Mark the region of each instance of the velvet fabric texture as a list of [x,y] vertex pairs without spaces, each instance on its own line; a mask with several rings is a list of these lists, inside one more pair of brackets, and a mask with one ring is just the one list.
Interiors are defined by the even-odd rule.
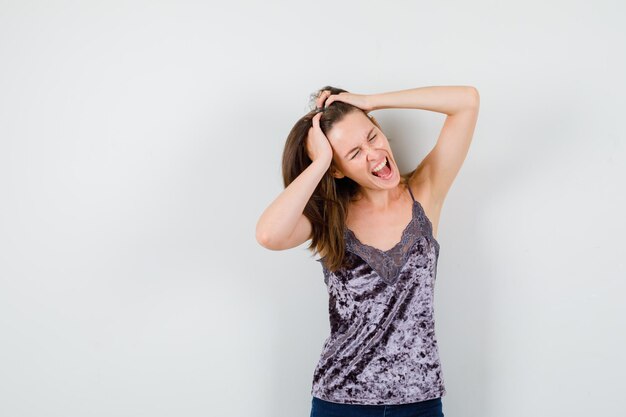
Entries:
[[331,334],[324,342],[321,355],[314,372],[311,392],[312,396],[326,401],[343,404],[382,405],[405,404],[439,398],[446,394],[435,332],[433,298],[440,245],[432,234],[432,224],[409,188],[413,202],[413,218],[403,231],[401,242],[386,252],[360,242],[351,230],[345,228],[347,265],[332,273],[324,267],[323,259],[320,259],[329,296],[329,317]]

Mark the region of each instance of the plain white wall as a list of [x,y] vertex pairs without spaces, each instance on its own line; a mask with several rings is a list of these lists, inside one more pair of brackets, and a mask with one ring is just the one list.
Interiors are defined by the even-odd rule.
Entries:
[[[0,416],[309,416],[312,374],[328,331],[327,293],[319,265],[305,246],[277,253],[262,248],[254,239],[258,216],[282,190],[281,161],[284,140],[296,120],[306,113],[309,94],[327,84],[366,94],[432,85],[474,85],[481,93],[481,109],[472,147],[443,207],[438,236],[441,246],[436,289],[436,326],[448,394],[443,399],[445,416],[623,416],[626,269],[624,265],[626,149],[623,118],[626,101],[624,3],[616,1],[333,2],[65,1],[1,1],[0,18]],[[413,169],[434,145],[445,115],[426,111],[398,109],[373,112],[390,138],[403,172]]]

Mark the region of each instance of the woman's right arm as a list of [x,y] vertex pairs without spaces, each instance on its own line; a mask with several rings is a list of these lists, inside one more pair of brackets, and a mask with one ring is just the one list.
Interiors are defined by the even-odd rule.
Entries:
[[[271,250],[284,250],[299,246],[311,237],[312,227],[311,223],[303,213],[305,207],[322,178],[331,165],[333,153],[330,143],[320,128],[319,123],[322,113],[318,112],[312,119],[312,125],[309,129],[306,140],[306,151],[312,163],[286,187],[284,191],[277,197],[263,213],[257,223],[256,230],[256,239],[264,247]],[[330,91],[325,91],[318,97],[317,108],[321,107],[326,99],[330,95]]]
[[311,223],[303,213],[305,207],[321,179],[329,168],[332,158],[332,152],[330,157],[317,158],[293,181],[283,191],[265,210],[258,221],[256,228],[256,240],[264,247],[271,250],[284,250],[298,246],[310,238],[312,229]]

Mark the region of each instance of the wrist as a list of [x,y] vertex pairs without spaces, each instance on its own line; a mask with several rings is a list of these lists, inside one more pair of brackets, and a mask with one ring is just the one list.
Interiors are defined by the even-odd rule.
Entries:
[[329,168],[332,162],[332,153],[330,157],[321,156],[312,161],[312,165],[318,166],[325,171]]
[[368,111],[372,111],[381,109],[383,108],[380,103],[380,99],[379,101],[380,95],[378,94],[372,94],[366,96],[367,104]]

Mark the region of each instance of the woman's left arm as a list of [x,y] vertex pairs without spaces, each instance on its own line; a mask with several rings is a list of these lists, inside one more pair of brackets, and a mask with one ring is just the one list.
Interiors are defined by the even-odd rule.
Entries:
[[427,184],[435,208],[441,209],[445,197],[466,158],[475,128],[478,116],[480,100],[478,90],[471,86],[429,86],[400,91],[368,95],[367,99],[369,106],[372,110],[391,108],[421,109],[443,113],[447,116],[435,146],[414,171],[409,181],[412,183]]

